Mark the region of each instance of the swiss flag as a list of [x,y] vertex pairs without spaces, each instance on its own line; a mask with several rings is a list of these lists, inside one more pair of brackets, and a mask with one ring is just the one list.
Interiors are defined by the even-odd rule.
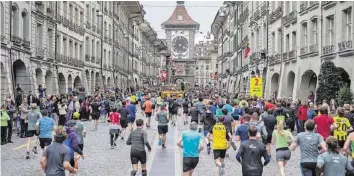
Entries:
[[244,54],[244,58],[245,60],[250,52],[250,47],[246,47],[248,48],[246,49]]

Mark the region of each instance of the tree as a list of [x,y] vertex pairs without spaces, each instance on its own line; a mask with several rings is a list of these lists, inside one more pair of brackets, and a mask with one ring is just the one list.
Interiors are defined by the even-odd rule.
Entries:
[[317,102],[323,102],[321,101],[326,100],[328,101],[336,98],[336,95],[342,86],[342,79],[333,62],[329,61],[325,61],[321,66],[320,73],[318,79],[319,82],[318,87],[316,93],[316,98]]
[[343,107],[344,104],[352,104],[353,102],[353,93],[349,86],[346,83],[338,92],[337,98],[336,101],[338,104],[338,106]]

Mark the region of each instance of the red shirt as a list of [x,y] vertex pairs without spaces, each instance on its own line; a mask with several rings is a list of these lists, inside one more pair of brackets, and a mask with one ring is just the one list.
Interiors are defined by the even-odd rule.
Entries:
[[319,133],[325,140],[329,135],[330,137],[331,129],[330,131],[330,127],[334,122],[334,120],[327,115],[321,115],[317,116],[313,119],[315,122],[317,126],[317,133]]
[[120,123],[120,114],[117,112],[113,112],[111,113],[110,113],[109,117],[111,125],[112,124],[114,124],[119,125]]
[[271,103],[267,103],[266,106],[268,110],[274,110],[276,107],[277,106]]
[[307,110],[307,106],[301,105],[298,110],[297,115],[298,119],[301,120],[308,120]]

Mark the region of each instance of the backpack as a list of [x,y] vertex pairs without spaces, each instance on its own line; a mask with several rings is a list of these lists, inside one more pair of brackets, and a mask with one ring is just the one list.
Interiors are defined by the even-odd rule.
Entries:
[[70,156],[72,158],[74,158],[74,149],[72,147],[72,143],[70,139],[68,137],[63,143],[64,145],[68,147]]

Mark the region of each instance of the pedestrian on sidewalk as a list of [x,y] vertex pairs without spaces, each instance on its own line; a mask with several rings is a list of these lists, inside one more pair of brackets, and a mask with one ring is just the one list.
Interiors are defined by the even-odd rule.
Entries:
[[0,116],[1,124],[1,145],[3,145],[7,143],[7,139],[6,141],[7,136],[8,120],[10,120],[10,116],[8,114],[6,109],[6,105],[2,105],[1,108]]
[[151,151],[151,147],[147,139],[147,132],[143,130],[144,121],[141,119],[137,119],[139,120],[136,120],[137,129],[130,133],[126,143],[127,145],[131,145],[131,151],[130,155],[132,167],[133,169],[131,172],[131,176],[135,176],[137,172],[138,167],[138,163],[140,162],[142,170],[142,176],[147,176],[146,160],[147,158],[145,149],[145,145],[147,147],[149,152]]
[[8,98],[6,101],[7,105],[6,104],[6,109],[10,119],[8,120],[7,137],[7,143],[13,143],[11,139],[12,139],[13,124],[14,124],[13,122],[15,109],[15,105],[14,105],[12,100]]
[[178,146],[183,149],[183,176],[192,176],[193,172],[197,165],[199,161],[199,154],[203,149],[202,135],[197,131],[198,127],[198,123],[194,122],[191,122],[190,126],[190,130],[186,131],[183,132],[178,142],[177,143]]
[[60,126],[64,126],[64,125],[66,121],[66,114],[67,106],[63,99],[62,99],[58,105],[59,116],[58,125]]

